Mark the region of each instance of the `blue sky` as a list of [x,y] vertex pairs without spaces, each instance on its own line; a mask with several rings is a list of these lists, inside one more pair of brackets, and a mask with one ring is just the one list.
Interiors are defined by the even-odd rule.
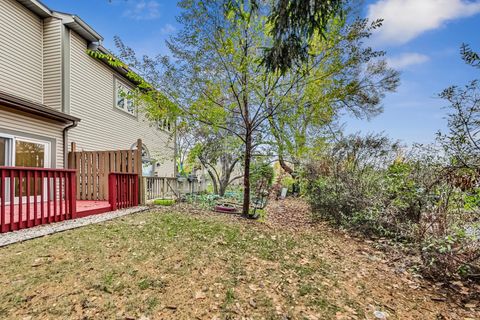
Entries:
[[[444,89],[452,84],[463,85],[469,81],[480,77],[480,71],[464,64],[459,55],[459,48],[462,42],[469,43],[480,52],[480,0],[371,0],[365,2],[364,15],[371,18],[385,18],[384,26],[375,34],[370,43],[375,49],[387,50],[387,57],[392,65],[401,71],[401,85],[396,93],[388,94],[383,103],[385,110],[383,114],[369,121],[344,118],[347,132],[384,132],[395,139],[400,139],[406,143],[419,142],[424,143],[433,142],[437,130],[446,130],[445,110],[446,103],[436,96]],[[128,45],[139,53],[151,55],[168,53],[164,40],[178,29],[175,17],[179,12],[175,0],[43,0],[51,9],[76,14],[88,23],[106,39],[104,43],[107,48],[114,48],[113,36],[118,35]]]

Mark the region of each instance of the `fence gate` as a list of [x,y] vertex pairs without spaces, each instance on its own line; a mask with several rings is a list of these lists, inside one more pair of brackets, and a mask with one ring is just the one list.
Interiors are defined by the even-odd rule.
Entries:
[[98,200],[103,201],[108,200],[109,196],[108,186],[110,173],[135,173],[140,177],[142,173],[142,158],[141,154],[142,146],[142,141],[138,140],[136,150],[93,151],[76,151],[75,143],[72,143],[71,151],[68,156],[68,161],[69,169],[77,169],[77,200]]

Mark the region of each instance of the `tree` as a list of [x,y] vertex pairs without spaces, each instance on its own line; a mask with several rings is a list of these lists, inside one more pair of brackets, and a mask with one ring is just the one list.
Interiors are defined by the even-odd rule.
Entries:
[[444,90],[440,95],[441,98],[445,99],[450,103],[449,107],[453,112],[447,116],[449,132],[446,134],[438,133],[438,138],[447,154],[451,155],[455,165],[470,168],[476,169],[480,168],[480,84],[478,80],[474,80],[464,88],[453,86]]
[[473,51],[470,46],[466,44],[462,44],[461,49],[461,54],[462,58],[466,63],[475,67],[480,68],[480,57],[479,53]]
[[[120,57],[139,65],[135,68],[141,75],[146,74],[146,79],[167,96],[180,111],[181,116],[205,125],[214,130],[227,132],[241,141],[243,148],[242,156],[244,173],[243,178],[244,193],[243,206],[243,214],[248,215],[250,202],[250,165],[256,153],[265,153],[265,145],[272,143],[272,132],[279,132],[282,117],[293,115],[302,123],[316,114],[320,115],[330,108],[335,109],[339,105],[322,103],[326,88],[342,78],[330,78],[330,74],[323,69],[325,56],[320,54],[324,48],[320,46],[322,35],[317,33],[312,44],[316,50],[309,50],[312,55],[308,63],[300,63],[284,72],[272,72],[263,62],[263,49],[269,46],[273,41],[271,34],[272,27],[268,17],[272,9],[269,2],[259,2],[252,6],[250,1],[232,0],[184,0],[179,2],[182,12],[178,20],[183,26],[181,30],[167,42],[173,56],[173,62],[163,57],[136,59],[132,50],[120,44]],[[352,88],[363,85],[358,82],[352,82],[349,87],[344,87],[343,95],[347,96]],[[398,82],[398,75],[392,69],[391,74],[392,83]],[[352,48],[352,50],[369,51],[373,53],[372,49]],[[360,100],[369,98],[359,94],[354,98]],[[359,28],[354,31],[364,35],[366,30]],[[360,64],[357,70],[361,72],[360,68],[368,65]],[[293,134],[293,131],[284,130],[286,134]],[[380,65],[372,64],[372,70]],[[374,22],[372,26],[376,26],[380,22]],[[311,97],[305,100],[304,95]],[[288,136],[281,141],[287,141]]]
[[241,161],[242,147],[241,141],[235,136],[224,130],[214,130],[204,125],[199,124],[196,129],[193,130],[196,143],[189,151],[189,162],[199,162],[206,170],[211,179],[213,185],[214,193],[223,197],[228,186],[233,182],[243,177],[243,175],[231,176]]
[[[449,108],[453,111],[447,116],[449,132],[445,134],[438,131],[437,136],[446,153],[451,156],[455,166],[470,168],[476,170],[480,168],[480,84],[479,80],[473,80],[463,88],[456,86],[452,86],[444,90],[439,96],[449,102]],[[474,67],[480,68],[480,56],[476,53],[472,51],[468,45],[463,44],[461,48],[461,55],[463,60],[468,64]]]
[[308,65],[316,65],[305,78],[305,84],[298,91],[291,95],[292,99],[289,103],[296,104],[297,108],[291,108],[271,119],[270,127],[276,144],[279,162],[285,172],[289,173],[294,179],[298,176],[293,168],[301,166],[301,160],[306,158],[312,148],[325,146],[325,140],[330,138],[335,132],[332,128],[332,124],[339,116],[341,112],[348,112],[357,118],[370,118],[382,112],[381,102],[386,92],[394,92],[399,83],[399,73],[388,67],[384,60],[378,58],[385,54],[381,51],[375,51],[363,45],[364,40],[370,36],[372,31],[381,25],[381,21],[375,21],[371,23],[364,19],[359,19],[350,24],[344,19],[333,19],[330,23],[324,36],[318,35],[311,40]]
[[253,150],[261,144],[263,138],[268,132],[268,118],[281,112],[287,105],[283,102],[308,71],[308,67],[291,72],[286,76],[279,73],[271,73],[261,64],[262,54],[261,48],[265,47],[271,40],[268,34],[267,17],[262,14],[263,10],[242,1],[194,1],[186,0],[180,2],[183,12],[178,21],[184,25],[182,31],[169,42],[169,46],[176,60],[175,64],[170,65],[166,74],[170,75],[167,90],[186,114],[211,127],[228,131],[240,139],[244,146],[243,158],[244,182],[243,214],[248,215],[250,200],[250,166],[253,155]]
[[[268,70],[273,71],[280,71],[284,73],[298,63],[302,64],[308,61],[310,40],[316,35],[326,36],[327,32],[327,26],[333,17],[342,13],[342,6],[345,1],[341,0],[277,0],[274,4],[268,19],[272,26],[270,34],[273,37],[272,46],[265,51],[264,62]],[[257,5],[257,0],[251,0],[253,5]]]

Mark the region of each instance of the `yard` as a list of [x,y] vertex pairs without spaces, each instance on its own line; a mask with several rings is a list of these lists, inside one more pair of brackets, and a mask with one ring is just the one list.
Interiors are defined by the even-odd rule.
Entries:
[[19,319],[235,319],[243,318],[264,319],[373,319],[386,315],[388,319],[476,319],[480,314],[474,312],[475,305],[461,306],[451,301],[431,284],[393,267],[384,254],[363,241],[356,240],[322,225],[310,225],[304,211],[287,202],[276,207],[277,216],[270,215],[264,222],[254,222],[238,219],[233,216],[209,213],[184,206],[164,208],[13,245],[0,249],[0,318]]

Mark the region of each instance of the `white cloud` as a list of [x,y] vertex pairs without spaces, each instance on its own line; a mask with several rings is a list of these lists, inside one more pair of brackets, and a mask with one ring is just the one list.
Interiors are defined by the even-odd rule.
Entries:
[[380,0],[375,3],[368,6],[368,17],[372,19],[384,18],[384,24],[376,34],[375,39],[383,43],[396,44],[403,44],[415,38],[424,32],[442,27],[445,22],[460,18],[472,16],[480,12],[480,1],[458,0]]
[[163,35],[168,35],[174,33],[176,30],[176,28],[172,25],[168,23],[166,25],[161,28],[161,30],[160,30]]
[[160,15],[160,6],[158,2],[153,0],[146,1],[144,0],[140,0],[134,4],[132,3],[129,8],[124,11],[124,16],[137,20],[150,20],[158,18]]
[[421,54],[417,53],[405,53],[400,55],[387,59],[387,61],[390,67],[397,69],[403,69],[410,66],[424,63],[430,60],[430,58],[426,55]]

